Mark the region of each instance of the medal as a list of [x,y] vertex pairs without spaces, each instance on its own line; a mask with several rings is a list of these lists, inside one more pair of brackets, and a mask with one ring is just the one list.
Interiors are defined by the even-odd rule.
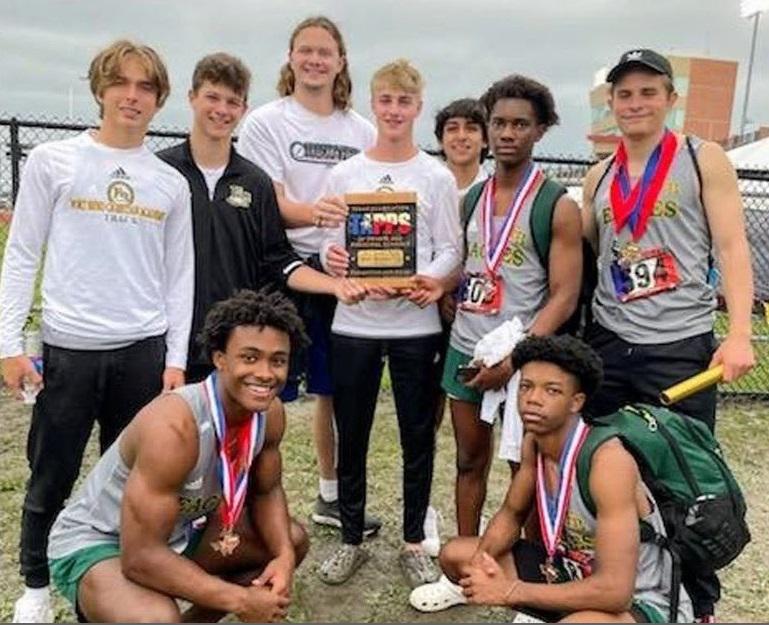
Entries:
[[617,255],[619,264],[624,267],[628,267],[633,264],[638,262],[641,259],[642,255],[641,247],[633,241],[629,241],[620,247]]
[[235,452],[231,454],[227,444],[227,426],[223,407],[217,386],[217,372],[215,371],[204,381],[205,394],[211,413],[218,444],[219,475],[222,489],[221,520],[222,529],[219,538],[211,543],[212,548],[225,557],[230,556],[240,544],[240,537],[234,531],[234,527],[241,514],[245,501],[248,483],[248,475],[258,441],[262,441],[265,422],[262,413],[253,413],[250,420],[237,431],[237,444]]
[[552,557],[548,556],[544,564],[540,564],[540,571],[548,584],[556,583],[558,580],[558,571],[554,564]]
[[547,554],[546,562],[540,566],[540,570],[548,583],[556,583],[560,577],[554,561],[569,508],[577,458],[580,450],[589,432],[589,427],[580,419],[568,435],[559,460],[559,479],[554,500],[548,496],[545,481],[543,457],[538,451],[537,461],[536,497],[541,534]]
[[220,536],[217,540],[211,542],[212,548],[223,556],[226,557],[231,555],[239,545],[240,541],[239,535],[230,529],[222,529]]
[[629,224],[634,241],[640,239],[646,229],[647,223],[653,212],[655,204],[660,194],[676,153],[678,142],[675,134],[666,129],[663,137],[648,159],[642,176],[631,189],[628,171],[628,157],[624,142],[620,143],[615,155],[615,170],[610,189],[610,201],[616,233],[618,233]]

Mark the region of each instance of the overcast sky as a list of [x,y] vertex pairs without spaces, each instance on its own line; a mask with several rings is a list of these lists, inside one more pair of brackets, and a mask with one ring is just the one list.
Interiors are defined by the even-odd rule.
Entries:
[[[67,118],[71,105],[74,117],[94,122],[96,109],[83,77],[94,52],[116,37],[129,36],[153,45],[167,61],[172,81],[172,94],[154,124],[186,127],[189,117],[185,95],[196,59],[207,53],[222,50],[241,56],[255,74],[250,105],[258,105],[274,97],[278,68],[285,60],[290,33],[296,23],[308,15],[324,14],[337,22],[346,40],[354,87],[355,108],[370,118],[366,85],[375,68],[397,57],[407,57],[420,69],[426,80],[425,108],[416,132],[421,145],[432,146],[432,116],[441,106],[458,97],[478,96],[492,81],[512,72],[537,78],[552,89],[562,121],[540,144],[539,153],[588,155],[589,91],[596,69],[615,62],[625,49],[650,46],[664,53],[691,54],[740,61],[732,121],[734,131],[740,123],[753,22],[739,17],[739,0],[491,0],[401,0],[397,2],[361,0],[136,0],[117,2],[110,0],[0,0],[0,116]],[[769,14],[765,14],[759,26],[748,117],[756,123],[769,123]]]

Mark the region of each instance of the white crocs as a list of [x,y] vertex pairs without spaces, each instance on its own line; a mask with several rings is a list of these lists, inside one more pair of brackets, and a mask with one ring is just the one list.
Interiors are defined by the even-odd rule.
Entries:
[[433,583],[425,584],[414,589],[411,593],[409,599],[410,605],[417,610],[424,612],[436,612],[444,610],[456,605],[466,604],[467,600],[463,593],[460,586],[450,581],[445,575],[441,575],[438,581]]

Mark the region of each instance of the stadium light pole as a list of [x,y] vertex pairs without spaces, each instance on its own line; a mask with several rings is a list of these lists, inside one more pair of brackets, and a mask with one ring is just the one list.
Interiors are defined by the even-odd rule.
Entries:
[[769,0],[741,0],[740,5],[740,10],[742,18],[753,18],[753,31],[751,41],[751,47],[743,106],[740,129],[740,137],[744,136],[747,119],[747,114],[751,83],[752,73],[756,44],[758,26],[761,13],[769,10]]

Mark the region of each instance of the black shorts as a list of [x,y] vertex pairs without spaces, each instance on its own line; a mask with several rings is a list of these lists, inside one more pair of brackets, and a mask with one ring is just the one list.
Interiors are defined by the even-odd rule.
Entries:
[[[656,405],[660,404],[659,395],[661,391],[706,369],[716,348],[716,343],[713,333],[709,332],[669,343],[657,344],[636,344],[628,342],[598,324],[594,324],[585,338],[602,359],[604,368],[604,380],[598,391],[586,406],[585,413],[590,416],[600,416],[612,413],[628,403],[642,402]],[[675,410],[705,423],[713,432],[715,423],[717,388],[712,386],[674,405]]]
[[[547,583],[540,567],[545,563],[547,555],[545,549],[541,544],[519,539],[513,546],[512,553],[518,576],[522,581],[532,583]],[[634,600],[629,610],[635,621],[640,623],[659,622],[667,622],[666,615],[660,614],[656,607],[640,601]],[[557,622],[563,619],[566,614],[561,612],[542,610],[530,608],[516,610],[546,622]]]

